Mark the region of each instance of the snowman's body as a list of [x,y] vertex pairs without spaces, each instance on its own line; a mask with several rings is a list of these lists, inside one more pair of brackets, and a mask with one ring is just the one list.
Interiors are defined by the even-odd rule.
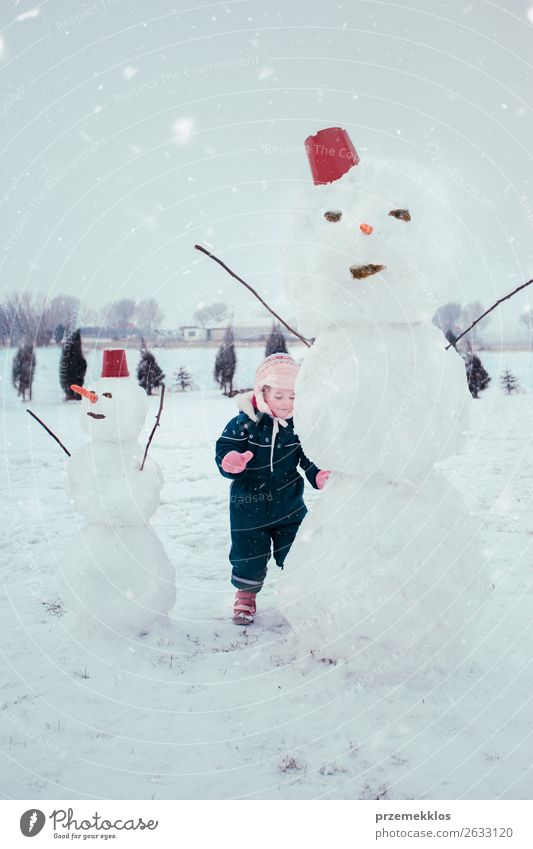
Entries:
[[[459,450],[464,442],[470,401],[462,358],[453,350],[445,351],[446,338],[430,321],[445,292],[447,236],[435,188],[407,167],[362,162],[333,184],[311,187],[300,205],[296,238],[291,248],[288,292],[299,318],[299,329],[316,340],[305,356],[297,382],[294,422],[305,453],[321,468],[332,470],[331,478],[304,521],[286,562],[282,592],[284,613],[291,624],[300,649],[324,658],[354,658],[355,669],[369,681],[394,680],[429,664],[443,668],[469,652],[470,622],[487,594],[486,583],[475,577],[483,565],[478,553],[480,523],[468,514],[457,490],[433,466]],[[352,274],[370,264],[387,268],[360,280]],[[388,215],[409,207],[411,220]],[[364,234],[359,224],[371,224],[372,234]]]
[[81,422],[91,439],[69,459],[67,466],[67,491],[75,509],[86,520],[65,555],[61,569],[66,605],[83,625],[110,634],[133,636],[146,632],[155,622],[170,611],[175,602],[175,571],[149,521],[158,508],[163,476],[157,464],[148,457],[142,470],[143,447],[137,441],[146,416],[147,406],[145,391],[126,377],[103,379],[91,388],[99,396],[96,404],[82,398]]

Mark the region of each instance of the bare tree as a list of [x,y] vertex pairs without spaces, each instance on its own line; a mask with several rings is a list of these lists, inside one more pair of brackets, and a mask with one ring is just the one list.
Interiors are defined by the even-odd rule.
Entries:
[[4,346],[10,344],[12,335],[12,324],[7,302],[0,304],[0,343]]
[[206,326],[211,321],[215,322],[217,321],[222,322],[227,314],[227,305],[223,302],[214,302],[207,304],[199,303],[193,314],[193,320],[202,326]]
[[[462,305],[459,324],[460,323],[461,329],[468,327],[479,316],[483,313],[485,309],[483,305],[479,300]],[[473,344],[479,341],[479,331],[482,331],[490,323],[491,317],[488,316],[475,325],[476,326],[464,337],[471,340]]]
[[[455,302],[450,302],[444,305],[437,310],[433,318],[433,323],[440,328],[446,337],[450,340],[452,336],[455,338],[479,316],[484,312],[484,308],[481,302],[477,301],[474,301],[461,305]],[[478,332],[488,325],[490,321],[490,317],[486,317],[481,321],[467,334],[464,337],[465,342],[470,342],[475,344],[479,339]]]
[[31,293],[22,293],[18,295],[14,293],[9,295],[6,301],[6,308],[10,330],[10,339],[12,344],[16,344],[25,339],[30,340],[35,340],[36,320],[35,311],[31,303]]
[[126,333],[133,322],[135,313],[135,302],[131,299],[123,299],[112,302],[106,307],[104,320],[106,325],[114,327],[121,333]]
[[63,325],[67,334],[68,334],[79,324],[81,308],[80,300],[74,296],[60,294],[54,297],[45,307],[47,323],[54,331],[59,325]]
[[48,346],[52,340],[53,336],[54,327],[50,319],[45,297],[37,297],[32,305],[33,309],[33,320],[35,321],[34,342],[35,346]]
[[519,317],[519,321],[524,324],[529,331],[533,331],[533,309],[526,307],[521,313]]
[[152,335],[155,329],[159,327],[163,319],[164,315],[155,299],[151,298],[137,302],[135,309],[135,320],[142,333],[148,335]]
[[437,310],[433,318],[433,323],[442,330],[445,336],[451,331],[456,336],[460,330],[460,324],[461,308],[460,304],[453,302],[448,302]]
[[37,346],[48,345],[52,337],[53,330],[49,323],[44,300],[34,297],[29,291],[18,294],[12,293],[6,297],[1,309],[0,330],[4,344],[16,345],[25,342],[31,343]]

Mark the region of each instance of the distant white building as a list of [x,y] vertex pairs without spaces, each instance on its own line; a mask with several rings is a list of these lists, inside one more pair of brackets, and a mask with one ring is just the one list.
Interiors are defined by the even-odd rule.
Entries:
[[[270,333],[274,322],[271,317],[253,317],[245,320],[235,320],[231,322],[236,341],[261,342],[266,340]],[[179,329],[180,338],[187,342],[222,342],[229,321],[222,323],[212,321],[204,327],[196,325],[182,326]],[[281,326],[281,330],[287,341],[291,341],[292,335]]]
[[[235,340],[254,342],[255,341],[264,341],[269,335],[275,322],[272,316],[254,317],[247,319],[237,319],[231,322],[232,324]],[[222,341],[228,322],[223,324],[212,322],[207,325],[210,340],[215,341]],[[282,331],[286,338],[290,340],[292,334],[285,333],[283,326]]]
[[207,329],[205,327],[195,326],[184,326],[180,328],[181,332],[185,341],[194,342],[200,342],[205,341],[209,338]]

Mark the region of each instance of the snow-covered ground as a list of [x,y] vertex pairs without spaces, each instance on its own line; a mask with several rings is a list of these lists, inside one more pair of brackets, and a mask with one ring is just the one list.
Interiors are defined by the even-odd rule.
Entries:
[[[474,653],[434,690],[420,685],[391,687],[377,678],[365,687],[350,664],[325,665],[310,658],[290,658],[286,649],[287,624],[277,608],[275,589],[284,576],[272,565],[255,625],[243,630],[229,619],[233,592],[228,579],[228,483],[217,474],[213,459],[213,442],[236,407],[214,389],[210,377],[214,350],[195,353],[197,392],[167,395],[164,414],[151,451],[165,473],[162,505],[152,522],[177,570],[177,602],[169,624],[137,641],[82,640],[68,630],[68,617],[60,615],[58,564],[81,519],[71,509],[62,482],[66,456],[24,410],[30,405],[72,450],[84,441],[77,403],[63,404],[57,381],[57,350],[39,351],[33,404],[20,403],[8,382],[13,351],[0,352],[0,374],[4,382],[2,458],[3,477],[0,648],[3,665],[0,704],[0,789],[4,798],[231,798],[278,799],[531,798],[533,669],[531,663],[532,621],[533,519],[531,514],[533,406],[532,358],[526,353],[481,354],[494,383],[473,406],[470,438],[466,450],[443,468],[462,492],[470,508],[482,518],[494,590]],[[498,375],[508,364],[529,392],[508,398],[497,386]],[[248,386],[262,350],[244,349],[238,384]],[[181,352],[157,351],[158,359],[169,374],[184,360]],[[151,430],[159,398],[152,398],[144,436]],[[320,494],[307,490],[309,507]]]

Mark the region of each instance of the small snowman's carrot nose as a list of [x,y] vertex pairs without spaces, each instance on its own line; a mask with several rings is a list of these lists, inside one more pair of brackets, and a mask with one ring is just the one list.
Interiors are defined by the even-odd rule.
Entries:
[[83,387],[73,384],[69,387],[73,391],[88,399],[92,403],[96,403],[98,399],[98,395],[94,392]]
[[373,227],[367,223],[361,223],[360,225],[360,229],[363,233],[364,234],[368,235],[372,233],[373,231]]

